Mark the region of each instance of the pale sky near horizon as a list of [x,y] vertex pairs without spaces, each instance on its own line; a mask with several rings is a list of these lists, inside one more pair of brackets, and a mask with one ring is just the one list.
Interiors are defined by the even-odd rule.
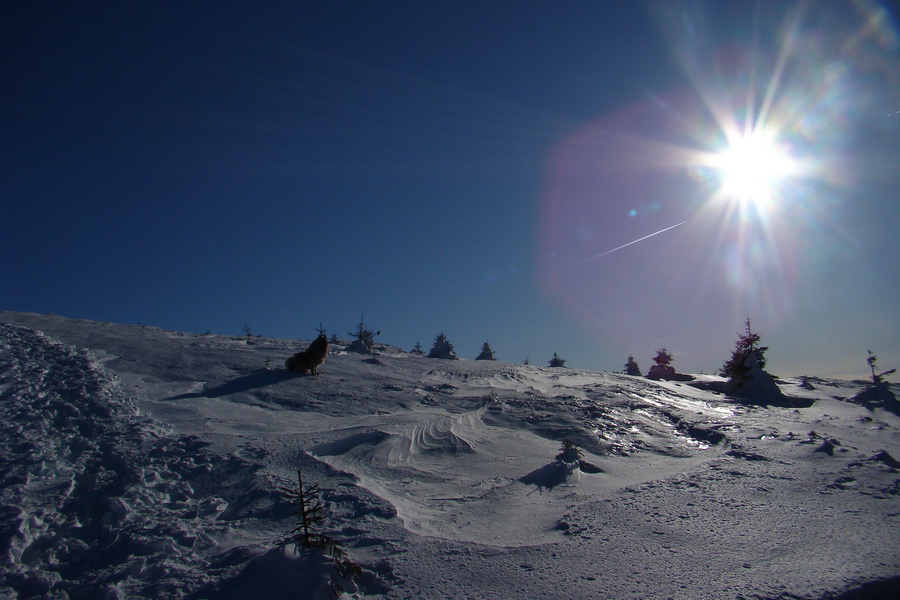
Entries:
[[[646,372],[658,347],[668,347],[680,372],[714,372],[725,361],[747,317],[768,346],[769,370],[782,375],[865,376],[867,348],[878,354],[881,369],[900,367],[900,201],[900,48],[897,3],[871,0],[803,2],[744,1],[548,2],[526,0],[477,2],[362,1],[133,3],[6,3],[0,11],[3,218],[0,308],[201,332],[240,334],[245,324],[263,336],[309,339],[320,324],[346,338],[362,315],[381,341],[408,349],[445,332],[462,358],[474,358],[487,339],[501,360],[545,365],[555,351],[576,369],[620,370],[631,353]],[[752,128],[766,146],[740,178],[724,157]]]

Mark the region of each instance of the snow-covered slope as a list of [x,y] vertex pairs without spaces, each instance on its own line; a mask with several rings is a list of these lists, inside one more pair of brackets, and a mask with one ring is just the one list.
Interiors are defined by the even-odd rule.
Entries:
[[[294,486],[298,471],[319,487],[328,512],[323,531],[343,544],[349,558],[364,569],[353,584],[342,582],[345,597],[396,598],[685,598],[891,598],[900,588],[900,416],[847,401],[867,386],[862,382],[784,380],[779,386],[806,408],[743,406],[713,391],[711,385],[652,381],[623,375],[492,362],[433,360],[381,346],[373,356],[333,348],[318,377],[287,372],[282,362],[307,342],[194,334],[0,311],[0,565],[0,598],[328,598],[341,581],[330,558],[274,545],[294,527],[293,509],[278,488]],[[558,457],[566,437],[582,450],[582,465]]]

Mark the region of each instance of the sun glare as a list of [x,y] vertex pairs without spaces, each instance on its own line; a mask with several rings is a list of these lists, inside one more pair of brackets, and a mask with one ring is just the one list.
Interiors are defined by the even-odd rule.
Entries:
[[770,136],[759,132],[736,136],[730,139],[728,147],[717,155],[713,165],[719,170],[722,183],[721,192],[728,197],[744,202],[767,205],[776,199],[779,188],[785,179],[794,172],[794,161],[785,148]]

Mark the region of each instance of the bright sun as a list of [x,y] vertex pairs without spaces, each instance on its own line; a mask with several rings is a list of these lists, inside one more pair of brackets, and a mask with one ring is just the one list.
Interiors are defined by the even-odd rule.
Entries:
[[779,188],[784,179],[794,172],[794,161],[786,150],[773,138],[760,132],[754,132],[749,134],[731,137],[728,148],[715,156],[714,165],[720,172],[722,180],[722,193],[729,197],[756,205],[768,205],[776,199]]

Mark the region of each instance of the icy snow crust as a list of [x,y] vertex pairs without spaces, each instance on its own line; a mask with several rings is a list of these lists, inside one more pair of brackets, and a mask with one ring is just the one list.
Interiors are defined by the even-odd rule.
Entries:
[[[286,372],[282,361],[308,342],[192,334],[0,311],[0,509],[0,598],[334,598],[332,565],[320,556],[275,548],[274,543],[293,527],[291,508],[277,489],[295,484],[297,469],[319,486],[330,513],[324,531],[341,542],[366,574],[344,598],[641,598],[725,599],[746,598],[869,598],[896,591],[900,567],[900,417],[847,401],[866,387],[864,382],[810,380],[813,390],[793,379],[778,382],[786,396],[816,401],[806,409],[743,405],[701,386],[654,381],[617,374],[488,362],[428,359],[382,345],[373,356],[346,352],[339,343],[317,377]],[[584,468],[558,460],[564,437],[582,450]]]

